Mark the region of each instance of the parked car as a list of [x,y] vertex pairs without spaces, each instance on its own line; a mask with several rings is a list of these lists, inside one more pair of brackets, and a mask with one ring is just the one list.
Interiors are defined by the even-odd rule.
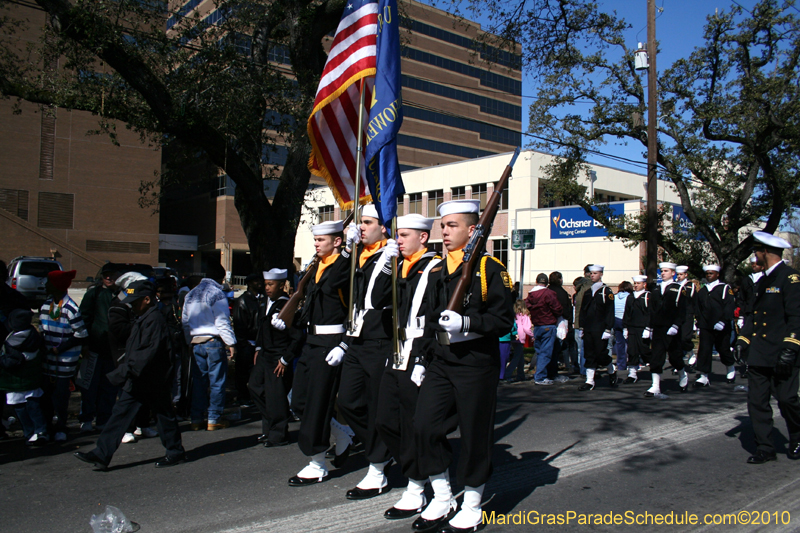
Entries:
[[27,298],[32,308],[39,308],[47,298],[45,285],[49,271],[64,270],[60,263],[50,258],[43,257],[21,256],[13,259],[8,266],[8,276],[6,283]]

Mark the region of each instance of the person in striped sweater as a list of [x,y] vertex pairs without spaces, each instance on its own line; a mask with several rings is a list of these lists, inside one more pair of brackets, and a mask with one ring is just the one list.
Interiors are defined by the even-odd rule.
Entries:
[[44,397],[42,403],[42,409],[49,426],[54,413],[58,416],[58,420],[51,432],[58,443],[67,439],[67,411],[70,394],[70,380],[75,376],[79,363],[82,346],[88,337],[88,332],[85,326],[77,304],[68,296],[67,291],[76,274],[75,270],[69,271],[53,271],[49,273],[45,288],[49,297],[40,308],[40,326],[47,354],[42,368]]

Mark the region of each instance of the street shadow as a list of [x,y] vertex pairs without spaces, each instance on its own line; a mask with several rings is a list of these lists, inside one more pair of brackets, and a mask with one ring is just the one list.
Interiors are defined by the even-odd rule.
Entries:
[[252,435],[246,435],[212,442],[201,445],[188,451],[187,452],[188,459],[192,461],[197,461],[212,456],[231,453],[243,450],[254,446],[254,439]]

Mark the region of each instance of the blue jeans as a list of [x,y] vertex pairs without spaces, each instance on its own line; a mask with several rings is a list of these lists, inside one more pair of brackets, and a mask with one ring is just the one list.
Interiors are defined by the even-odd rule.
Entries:
[[578,358],[580,373],[583,377],[586,375],[585,363],[584,350],[584,341],[581,336],[582,330],[574,329],[574,337],[576,342],[578,353]]
[[614,350],[617,357],[616,362],[619,370],[627,370],[627,341],[624,337],[624,329],[622,326],[622,319],[619,318],[615,318],[614,332],[615,338]]
[[18,404],[13,406],[20,422],[23,428],[23,433],[26,439],[30,438],[34,433],[47,435],[47,424],[41,409],[41,397],[29,397],[26,403]]
[[511,341],[512,351],[512,357],[506,369],[506,374],[505,381],[512,381],[512,375],[516,369],[516,376],[514,379],[517,381],[525,381],[525,369],[524,348],[523,344],[517,341]]
[[221,418],[225,405],[225,384],[227,372],[227,349],[221,340],[215,338],[202,344],[193,345],[194,361],[192,365],[193,390],[192,395],[191,418],[192,422],[201,422],[205,411],[208,410],[208,420],[212,424]]
[[536,365],[535,381],[542,381],[548,378],[548,368],[551,363],[557,328],[554,324],[545,326],[534,326],[533,332],[534,334],[534,346],[537,359]]

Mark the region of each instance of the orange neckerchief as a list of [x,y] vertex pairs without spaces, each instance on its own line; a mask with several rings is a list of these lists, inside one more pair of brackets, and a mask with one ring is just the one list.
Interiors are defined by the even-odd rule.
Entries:
[[427,248],[423,248],[415,253],[410,257],[404,259],[402,264],[402,268],[401,277],[406,278],[412,266],[427,252]]
[[364,249],[359,257],[359,266],[363,267],[367,260],[379,250],[386,245],[387,241],[388,240],[384,239],[371,245],[364,245]]
[[454,273],[458,267],[463,261],[464,252],[462,247],[462,249],[452,251],[448,251],[446,256],[448,269],[448,273]]
[[320,259],[317,269],[314,281],[318,283],[325,269],[329,266],[334,263],[337,258],[339,257],[339,253],[333,253],[325,258]]

